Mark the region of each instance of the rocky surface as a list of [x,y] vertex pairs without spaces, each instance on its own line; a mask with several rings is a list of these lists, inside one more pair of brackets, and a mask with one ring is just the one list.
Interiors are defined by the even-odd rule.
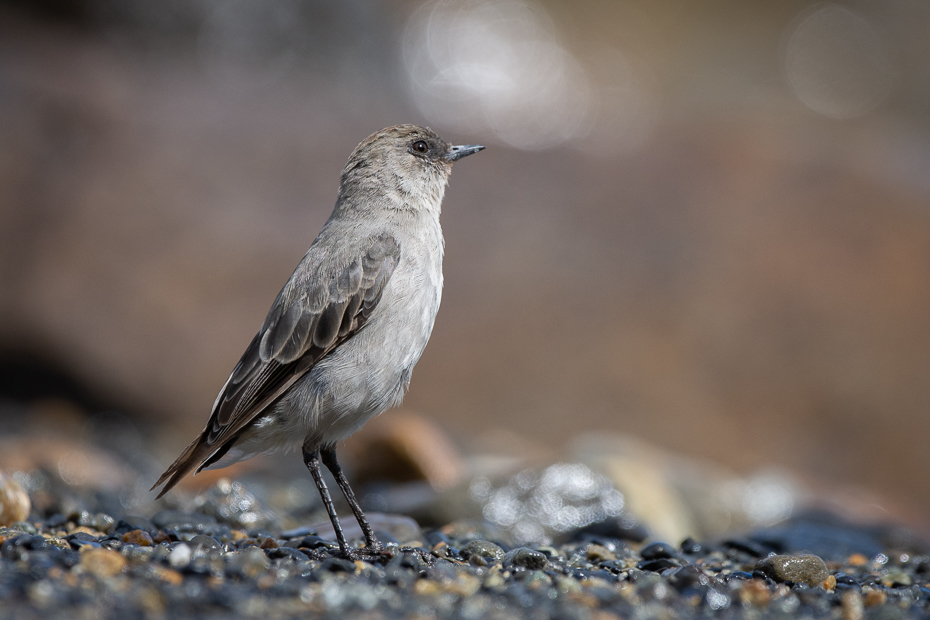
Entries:
[[[674,503],[655,501],[599,463],[587,442],[588,466],[579,460],[533,464],[518,458],[514,444],[496,458],[493,450],[459,455],[461,481],[446,489],[423,472],[418,479],[352,478],[374,529],[386,546],[384,554],[368,562],[341,558],[318,496],[298,457],[248,461],[249,470],[220,470],[238,479],[220,479],[207,488],[181,488],[156,501],[148,489],[167,459],[151,455],[160,443],[158,429],[141,427],[114,413],[85,418],[0,401],[0,472],[0,493],[19,498],[19,516],[0,527],[0,618],[208,618],[257,617],[573,618],[599,620],[611,618],[917,618],[930,616],[930,547],[918,536],[896,525],[859,525],[830,512],[800,511],[803,494],[787,494],[779,483],[722,485],[747,490],[724,504],[714,490],[724,480],[704,466],[688,465],[697,482]],[[671,468],[660,451],[637,449],[638,458],[602,442],[597,455],[621,454],[658,488]],[[768,506],[776,499],[791,500],[774,512],[736,511],[759,495]],[[694,538],[669,535],[660,517],[692,524]],[[694,517],[710,502],[716,502],[707,515],[729,511],[731,528]],[[404,460],[403,451],[383,450],[384,471],[401,471],[391,459]],[[348,515],[342,519],[347,536],[361,545],[361,531]],[[636,511],[637,506],[663,506],[660,512]],[[433,431],[422,435],[428,443],[437,436]],[[673,516],[674,505],[689,512]],[[407,432],[405,444],[420,435]]]
[[[88,511],[50,515],[0,529],[0,594],[5,618],[214,618],[237,617],[293,618],[319,617],[434,618],[765,618],[922,618],[930,614],[930,554],[915,538],[905,542],[891,529],[857,527],[825,515],[795,518],[775,528],[716,542],[631,541],[623,530],[603,522],[600,535],[587,528],[569,531],[552,544],[518,545],[498,528],[478,520],[422,529],[407,517],[372,514],[386,550],[376,561],[351,561],[339,556],[337,546],[311,526],[285,530],[246,526],[242,515],[264,514],[241,484],[222,483],[208,493],[199,513],[165,509],[153,515],[117,517]],[[216,510],[239,501],[244,510]],[[876,548],[883,550],[870,556],[861,553]]]

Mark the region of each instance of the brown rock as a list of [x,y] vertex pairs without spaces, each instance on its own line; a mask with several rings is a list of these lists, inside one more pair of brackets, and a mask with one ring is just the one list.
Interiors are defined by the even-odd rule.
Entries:
[[437,425],[420,415],[404,411],[373,419],[346,447],[350,449],[355,465],[356,475],[361,479],[383,479],[401,481],[425,480],[438,490],[450,488],[462,479],[465,472],[465,465],[459,452],[446,435]]
[[758,607],[763,607],[767,606],[772,597],[772,593],[763,580],[757,579],[753,579],[742,586],[739,591],[739,597],[742,602]]
[[129,543],[144,546],[152,546],[154,543],[152,536],[143,530],[138,529],[125,533],[122,538],[124,543]]
[[94,575],[99,578],[107,578],[112,577],[121,572],[126,565],[126,558],[116,551],[102,548],[93,548],[81,554],[80,566],[87,572]]
[[884,604],[886,600],[886,595],[884,591],[876,589],[871,589],[864,593],[864,598],[863,602],[865,607],[872,607]]
[[11,477],[0,471],[0,526],[9,526],[19,521],[27,520],[31,506],[30,500],[28,495],[19,484]]
[[757,563],[756,568],[778,582],[790,581],[796,583],[804,583],[812,587],[821,585],[830,575],[824,561],[817,555],[776,555],[765,558]]

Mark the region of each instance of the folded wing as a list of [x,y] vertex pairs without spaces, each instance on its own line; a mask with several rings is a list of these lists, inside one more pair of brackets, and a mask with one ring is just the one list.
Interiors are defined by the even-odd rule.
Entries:
[[152,489],[165,484],[158,497],[162,496],[195,467],[199,470],[218,460],[231,448],[240,434],[320,360],[361,329],[372,315],[399,260],[400,247],[392,236],[383,235],[372,239],[366,252],[327,277],[318,277],[313,281],[301,281],[299,269],[277,297],[263,325],[251,342],[217,397],[209,420],[205,428],[158,480]]

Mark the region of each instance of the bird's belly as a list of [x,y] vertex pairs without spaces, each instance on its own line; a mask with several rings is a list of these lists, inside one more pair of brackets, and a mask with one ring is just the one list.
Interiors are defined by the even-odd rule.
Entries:
[[405,295],[387,289],[378,310],[360,331],[324,358],[287,393],[275,408],[275,416],[292,428],[295,435],[306,439],[306,445],[326,445],[342,441],[358,430],[372,417],[399,403],[408,386],[413,368],[426,346],[439,305],[441,288],[426,278]]

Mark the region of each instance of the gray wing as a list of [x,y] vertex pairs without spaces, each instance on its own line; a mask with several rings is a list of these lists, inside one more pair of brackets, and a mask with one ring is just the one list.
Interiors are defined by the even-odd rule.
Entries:
[[301,265],[275,300],[262,327],[253,339],[217,397],[209,420],[205,428],[160,478],[152,489],[167,481],[158,498],[169,490],[194,467],[202,468],[219,459],[235,442],[240,432],[257,418],[320,360],[364,326],[380,300],[384,289],[399,260],[400,247],[392,236],[384,235],[372,239],[368,250],[328,279],[301,277]]

